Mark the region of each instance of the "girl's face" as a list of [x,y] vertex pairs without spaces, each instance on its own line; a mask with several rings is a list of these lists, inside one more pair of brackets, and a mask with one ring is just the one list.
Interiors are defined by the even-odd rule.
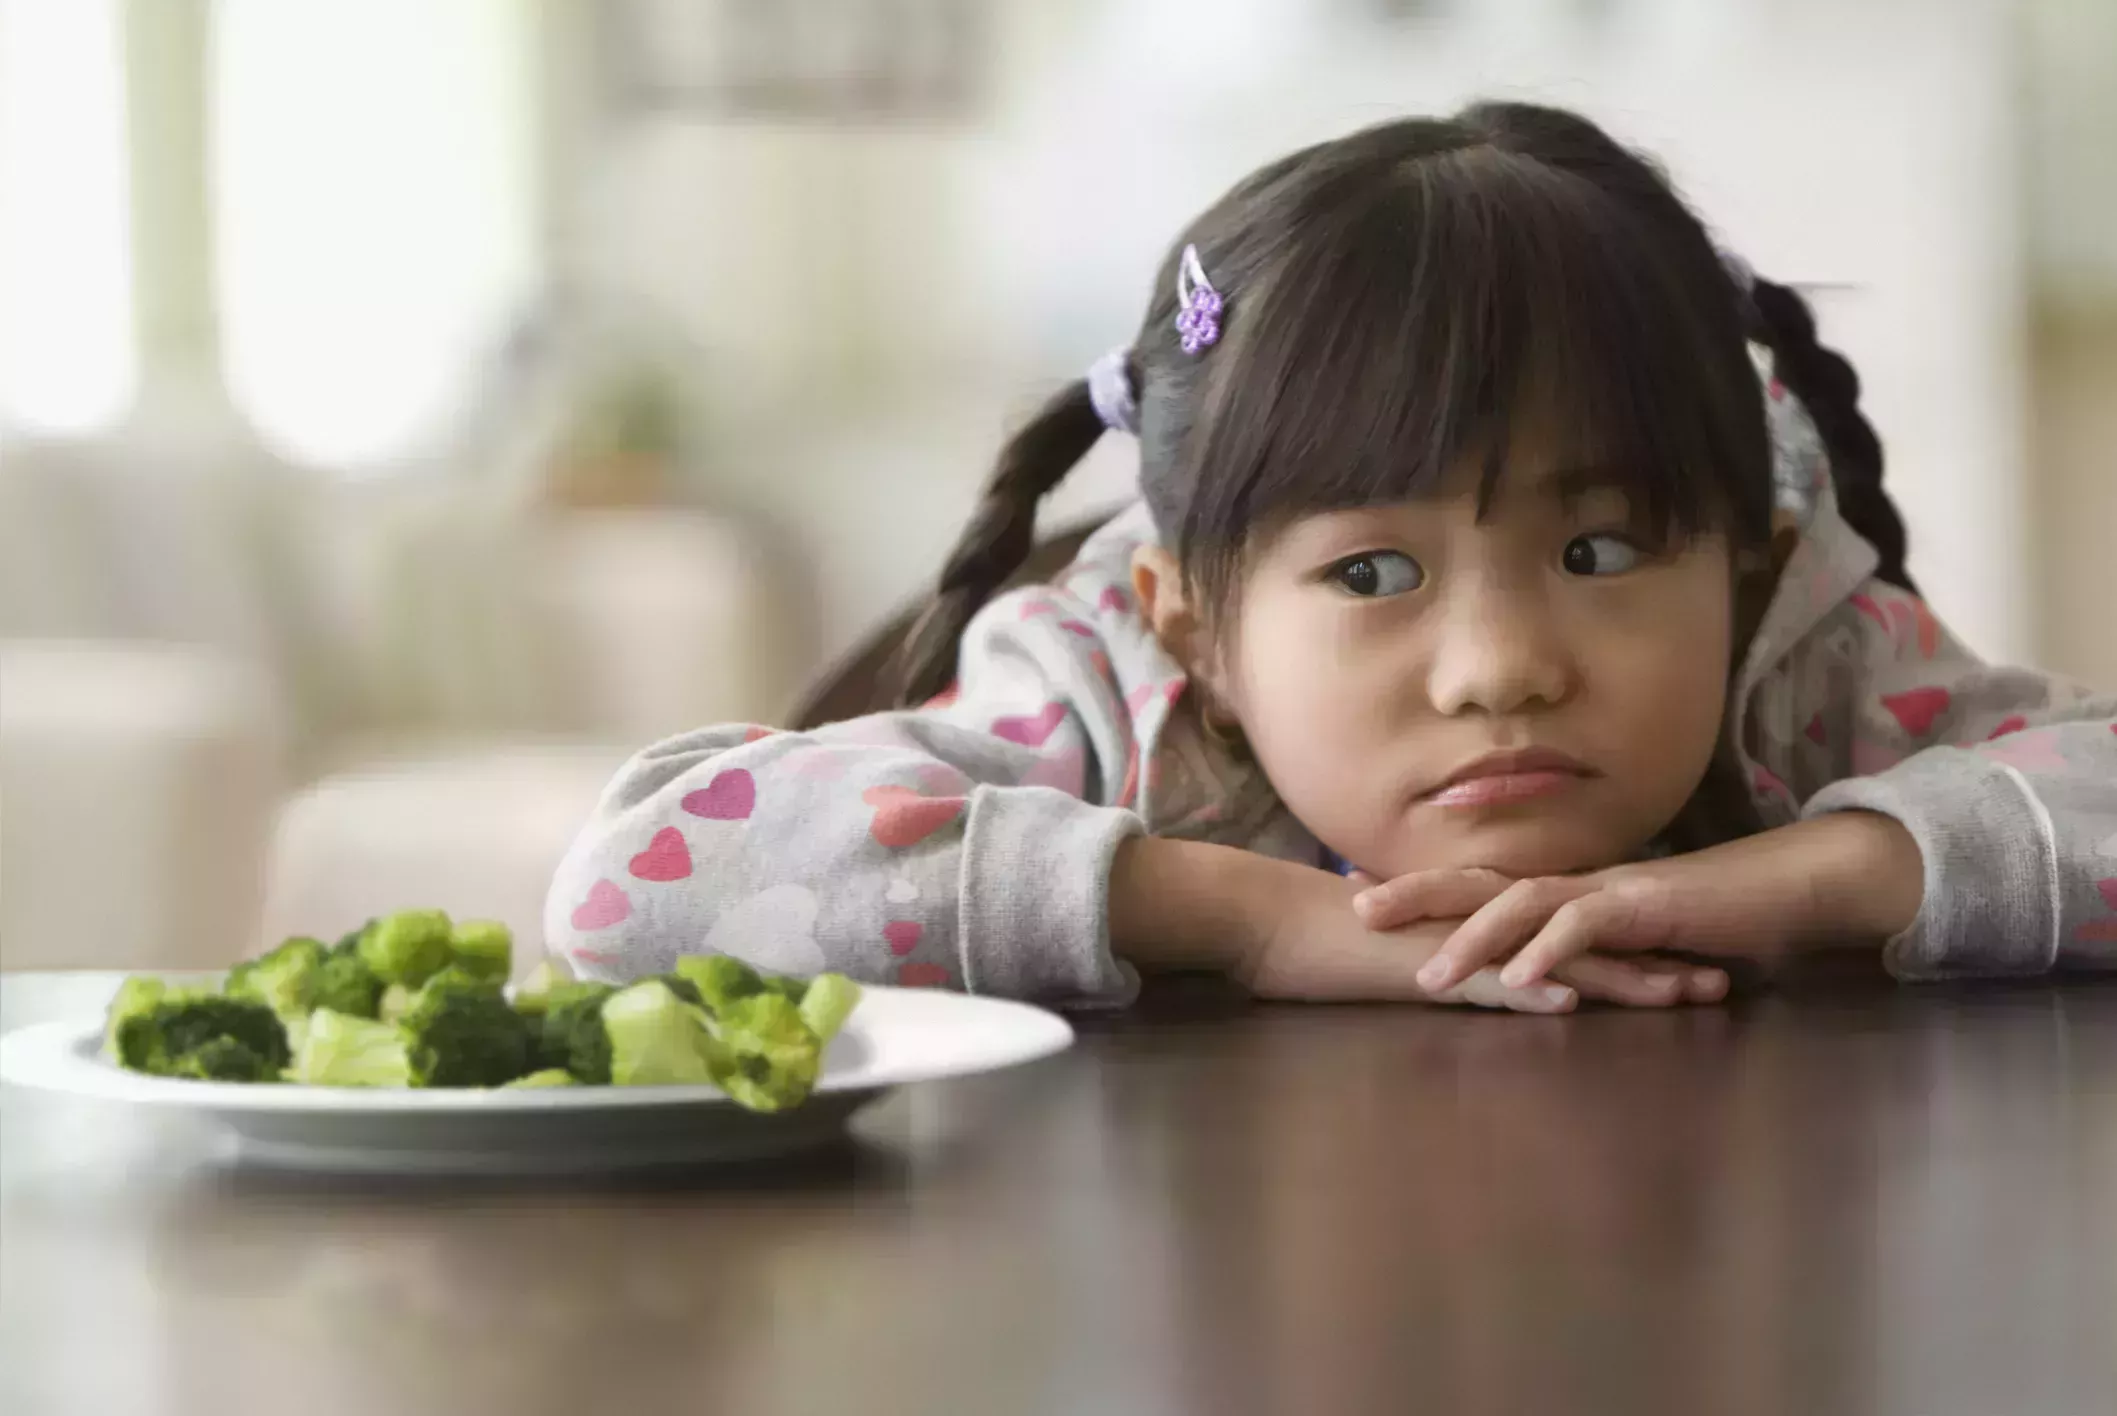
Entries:
[[1709,536],[1658,548],[1623,495],[1563,468],[1512,467],[1480,522],[1471,469],[1431,500],[1308,516],[1251,551],[1233,625],[1204,666],[1207,686],[1234,717],[1280,798],[1323,843],[1358,867],[1385,878],[1424,868],[1484,866],[1519,877],[1594,869],[1626,858],[1668,825],[1704,777],[1722,723],[1732,635],[1732,577],[1725,539]]

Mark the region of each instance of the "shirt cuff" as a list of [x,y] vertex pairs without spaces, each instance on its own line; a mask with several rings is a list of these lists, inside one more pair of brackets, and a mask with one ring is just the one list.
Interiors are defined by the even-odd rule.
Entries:
[[1877,775],[1842,779],[1817,792],[1803,807],[1804,818],[1848,810],[1875,811],[1895,818],[1912,834],[1922,852],[1924,893],[1920,911],[1910,928],[1886,942],[1883,963],[1898,978],[1918,980],[1983,976],[2035,976],[2050,971],[2058,954],[2058,855],[2050,816],[2020,772],[1969,750],[1932,747]]
[[1056,789],[981,786],[971,794],[959,908],[959,943],[965,988],[970,992],[1088,1006],[1125,1006],[1138,992],[1137,972],[1114,958],[1109,942],[1109,886],[1114,856],[1122,841],[1143,833],[1141,818],[1129,810],[1091,805]]

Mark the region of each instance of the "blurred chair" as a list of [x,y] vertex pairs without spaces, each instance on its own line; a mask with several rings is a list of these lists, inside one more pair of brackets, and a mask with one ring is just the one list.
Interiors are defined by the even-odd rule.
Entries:
[[0,968],[211,968],[227,963],[251,940],[257,915],[261,861],[279,796],[277,707],[268,675],[238,657],[204,647],[134,641],[19,640],[0,643]]
[[[891,709],[889,668],[925,605],[923,601],[903,610],[879,627],[823,673],[799,700],[786,725],[796,731],[807,731],[817,727]],[[1069,566],[1087,539],[1109,519],[1104,512],[1056,534],[1035,546],[1022,568],[1007,583],[1008,588],[1051,582]]]

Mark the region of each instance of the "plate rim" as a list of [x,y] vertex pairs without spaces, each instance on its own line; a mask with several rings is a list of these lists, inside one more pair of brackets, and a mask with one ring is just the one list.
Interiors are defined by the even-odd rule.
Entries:
[[[0,1082],[27,1089],[141,1105],[204,1111],[323,1115],[348,1112],[367,1115],[466,1112],[514,1115],[587,1110],[735,1104],[711,1085],[551,1088],[344,1088],[220,1082],[156,1076],[125,1070],[100,1055],[104,1018],[97,1013],[27,1023],[0,1036]],[[1042,1060],[1068,1050],[1078,1038],[1070,1023],[1054,1011],[1016,1000],[885,985],[862,985],[864,995],[930,1008],[1012,1014],[1029,1028],[1010,1046],[974,1066],[901,1065],[879,1074],[861,1065],[820,1079],[818,1094],[872,1093],[903,1086],[996,1072]]]

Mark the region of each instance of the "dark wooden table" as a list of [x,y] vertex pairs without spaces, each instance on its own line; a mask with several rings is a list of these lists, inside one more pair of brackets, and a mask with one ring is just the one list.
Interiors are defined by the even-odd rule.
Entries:
[[[0,1410],[14,1416],[630,1412],[972,1413],[1329,1412],[2106,1413],[2117,1409],[2117,987],[1902,990],[1835,984],[1681,1014],[1603,1013],[1548,1019],[1391,1009],[1251,1008],[1203,987],[1169,991],[1129,1017],[1086,1023],[1078,1050],[1022,1072],[904,1093],[865,1115],[854,1147],[788,1167],[583,1184],[446,1184],[289,1178],[228,1163],[201,1130],[144,1114],[11,1092],[0,1109]],[[0,982],[7,1025],[93,1007],[109,979],[20,976]]]

